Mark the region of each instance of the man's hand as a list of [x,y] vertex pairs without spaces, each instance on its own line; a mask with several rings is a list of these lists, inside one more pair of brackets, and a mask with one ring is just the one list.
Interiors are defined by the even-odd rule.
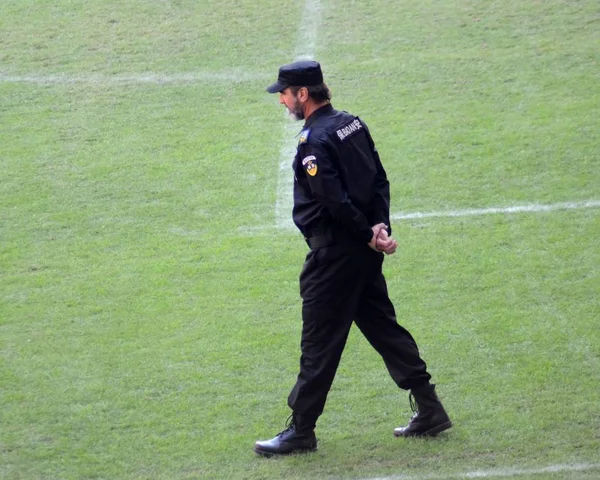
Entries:
[[394,254],[398,246],[398,242],[393,238],[388,236],[387,229],[381,229],[377,237],[376,242],[376,246],[378,251],[382,251],[388,255]]
[[373,237],[369,243],[370,248],[374,250],[379,252],[383,252],[389,255],[394,254],[398,245],[397,241],[392,238],[388,236],[387,230],[387,226],[382,223],[376,225],[372,226],[373,233]]

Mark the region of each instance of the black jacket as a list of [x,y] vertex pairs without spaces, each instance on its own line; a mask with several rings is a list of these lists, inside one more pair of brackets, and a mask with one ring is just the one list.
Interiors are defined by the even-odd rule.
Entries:
[[306,238],[333,232],[337,236],[343,235],[355,241],[368,243],[372,237],[371,226],[381,222],[389,226],[388,233],[392,234],[389,219],[389,182],[367,127],[359,118],[345,112],[336,110],[328,103],[312,113],[306,121],[300,136],[297,152],[292,166],[295,172],[293,221]]

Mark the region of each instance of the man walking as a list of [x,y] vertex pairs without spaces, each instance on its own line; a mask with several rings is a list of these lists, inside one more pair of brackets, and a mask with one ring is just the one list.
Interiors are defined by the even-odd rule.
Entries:
[[281,102],[295,119],[305,121],[292,166],[295,174],[293,219],[310,248],[300,276],[300,291],[302,299],[302,326],[300,372],[288,399],[292,414],[287,428],[272,439],[255,443],[254,449],[259,455],[269,456],[316,450],[317,440],[314,431],[318,417],[322,413],[353,321],[383,359],[391,377],[401,389],[409,390],[416,403],[416,412],[406,427],[395,428],[394,435],[402,437],[432,436],[451,427],[451,422],[436,394],[424,361],[411,334],[397,323],[394,308],[389,298],[382,268],[384,254],[394,254],[398,243],[391,237],[389,217],[389,182],[368,129],[364,122],[351,114],[335,110],[330,102],[331,94],[325,83],[319,63],[312,61],[301,61],[280,67],[277,81],[266,89],[270,93],[279,93]]

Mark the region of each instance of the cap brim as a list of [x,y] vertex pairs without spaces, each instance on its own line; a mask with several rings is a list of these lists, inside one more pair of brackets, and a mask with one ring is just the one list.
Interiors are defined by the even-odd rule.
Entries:
[[266,88],[267,92],[272,94],[281,92],[286,89],[289,85],[287,85],[278,81],[271,85]]

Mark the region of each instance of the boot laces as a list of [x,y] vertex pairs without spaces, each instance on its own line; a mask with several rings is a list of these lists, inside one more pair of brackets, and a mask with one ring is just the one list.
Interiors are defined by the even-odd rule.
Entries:
[[285,424],[286,428],[277,434],[278,437],[291,430],[295,428],[295,423],[294,414],[292,413],[287,419]]
[[412,419],[413,418],[415,418],[419,413],[418,406],[414,397],[412,393],[413,392],[409,393],[409,401],[410,407],[413,413]]

